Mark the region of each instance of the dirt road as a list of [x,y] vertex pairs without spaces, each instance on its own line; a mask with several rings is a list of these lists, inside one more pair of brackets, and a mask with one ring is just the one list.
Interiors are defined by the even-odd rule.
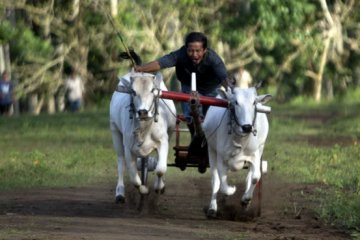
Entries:
[[176,182],[168,180],[165,194],[157,195],[153,192],[145,199],[142,210],[138,211],[139,195],[132,187],[128,187],[126,204],[116,205],[114,201],[114,183],[109,183],[81,188],[49,189],[17,191],[0,193],[0,239],[29,240],[52,239],[58,240],[63,239],[126,239],[143,240],[182,239],[186,240],[199,239],[233,239],[312,240],[324,239],[328,240],[351,239],[348,233],[343,230],[329,227],[321,223],[312,209],[315,205],[304,197],[314,195],[314,186],[285,184],[268,176],[264,176],[263,187],[262,216],[258,218],[251,217],[251,210],[245,212],[240,208],[241,185],[235,196],[220,199],[221,211],[219,218],[210,220],[206,218],[203,209],[208,203],[210,195],[210,179],[206,177],[197,178],[194,173],[194,178],[188,178],[181,182]]

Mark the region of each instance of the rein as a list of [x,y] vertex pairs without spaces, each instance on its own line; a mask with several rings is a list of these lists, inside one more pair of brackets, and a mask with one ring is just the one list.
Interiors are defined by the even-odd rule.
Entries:
[[[233,124],[234,125],[236,125],[236,126],[241,128],[241,126],[238,120],[235,112],[235,108],[233,103],[230,103],[229,110],[229,115],[230,113],[229,120],[229,124],[228,122],[229,128],[228,134],[230,135],[232,131],[233,130],[236,135],[244,137],[248,135],[247,133],[237,133],[236,130],[238,128],[232,129]],[[254,110],[254,117],[252,123],[252,129],[251,134],[252,132],[255,137],[257,133],[255,126],[257,115],[257,111],[256,104],[253,105],[255,105]]]
[[[154,98],[152,103],[149,108],[150,112],[151,111],[153,116],[148,118],[140,119],[138,120],[148,121],[154,118],[154,122],[157,122],[159,113],[158,109],[159,105],[159,101],[161,92],[160,88],[156,87],[154,88],[150,91],[154,94]],[[133,99],[133,96],[136,96],[136,92],[132,89],[128,87],[122,86],[118,85],[120,86],[117,86],[116,91],[122,93],[126,93],[130,95],[130,103],[128,107],[129,107],[129,119],[133,119],[136,114],[136,111]]]

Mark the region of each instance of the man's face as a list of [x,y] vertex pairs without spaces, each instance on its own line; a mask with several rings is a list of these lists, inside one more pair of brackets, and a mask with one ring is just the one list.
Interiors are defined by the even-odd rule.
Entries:
[[187,52],[188,57],[192,60],[193,64],[199,64],[203,58],[206,52],[206,49],[203,48],[203,43],[201,42],[190,42],[192,43],[188,43]]
[[2,78],[3,80],[8,81],[9,81],[9,78],[7,73],[3,73]]

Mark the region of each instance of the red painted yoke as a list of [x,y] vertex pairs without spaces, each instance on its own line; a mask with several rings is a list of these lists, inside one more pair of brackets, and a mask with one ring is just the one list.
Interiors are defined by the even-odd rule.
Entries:
[[[182,101],[187,102],[193,99],[194,99],[194,95],[190,94],[183,93],[179,92],[169,91],[161,91],[160,98],[168,99],[176,101]],[[229,106],[229,102],[225,100],[216,98],[215,97],[199,96],[198,97],[199,103],[205,105],[209,105],[214,106],[223,107],[227,108]]]

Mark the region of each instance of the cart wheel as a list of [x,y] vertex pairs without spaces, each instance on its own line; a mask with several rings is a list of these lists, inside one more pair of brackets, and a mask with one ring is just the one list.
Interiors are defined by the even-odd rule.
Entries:
[[141,165],[140,174],[141,172],[140,178],[141,176],[141,181],[142,185],[147,185],[148,173],[148,157],[144,158],[141,158]]
[[256,197],[257,199],[255,203],[254,202],[255,206],[255,215],[256,217],[260,217],[261,215],[261,209],[262,205],[261,207],[262,197],[262,177],[257,184],[256,189]]
[[[138,164],[138,169],[140,172],[140,176],[142,185],[147,185],[148,173],[148,157],[144,158],[141,158],[140,161],[140,167]],[[140,198],[138,204],[137,209],[139,212],[143,211],[144,206],[146,199],[147,196],[143,194],[140,194]]]
[[207,158],[199,157],[198,164],[198,172],[202,174],[206,172],[208,164],[208,160]]
[[176,167],[180,168],[181,171],[184,171],[186,169],[187,165],[187,157],[182,158],[178,157],[175,158],[175,163]]

